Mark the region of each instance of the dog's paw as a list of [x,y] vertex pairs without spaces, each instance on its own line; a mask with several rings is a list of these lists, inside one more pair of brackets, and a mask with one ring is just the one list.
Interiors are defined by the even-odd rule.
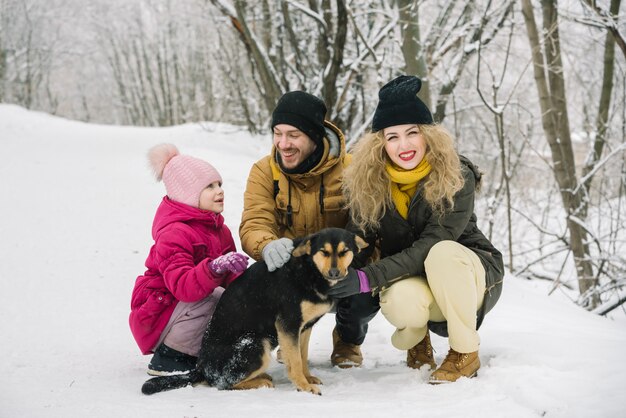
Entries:
[[267,374],[268,379],[262,376],[258,376],[249,380],[244,381],[237,384],[232,387],[232,389],[237,390],[244,390],[266,388],[275,388],[270,376]]
[[305,376],[309,384],[319,385],[323,384],[321,380],[315,376],[309,375],[310,376]]
[[271,378],[269,379],[260,379],[259,383],[257,384],[256,388],[274,388],[274,385],[271,379]]
[[322,394],[321,391],[316,385],[312,384],[306,384],[308,385],[303,385],[300,387],[298,387],[298,391],[308,392],[316,395],[320,395]]
[[269,374],[265,373],[262,373],[257,376],[259,378],[261,378],[267,380],[271,382],[273,381],[273,379]]

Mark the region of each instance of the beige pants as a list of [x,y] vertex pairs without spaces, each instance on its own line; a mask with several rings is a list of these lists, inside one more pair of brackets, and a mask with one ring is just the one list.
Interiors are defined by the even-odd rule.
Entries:
[[479,258],[473,251],[454,241],[441,241],[432,247],[425,261],[426,278],[420,277],[412,277],[399,281],[380,293],[380,301],[381,311],[387,320],[397,328],[392,337],[392,344],[398,349],[407,350],[422,340],[428,331],[427,324],[429,320],[438,322],[447,321],[450,347],[458,352],[465,353],[478,351],[479,337],[476,328],[476,313],[482,304],[485,290],[485,270]]

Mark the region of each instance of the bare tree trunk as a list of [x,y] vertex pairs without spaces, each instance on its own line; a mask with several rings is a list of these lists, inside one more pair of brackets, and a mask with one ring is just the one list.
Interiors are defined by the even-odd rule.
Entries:
[[422,79],[422,87],[418,95],[423,102],[431,109],[430,84],[428,77],[428,69],[420,35],[419,12],[419,7],[418,0],[398,0],[398,4],[402,37],[402,43],[401,48],[405,63],[404,70],[406,74],[416,75]]
[[226,8],[219,0],[211,0],[214,5],[226,16],[230,19],[231,23],[240,36],[241,40],[250,54],[253,63],[260,77],[263,89],[261,93],[266,110],[270,113],[283,92],[274,70],[268,56],[264,54],[259,44],[253,35],[246,21],[244,13],[245,4],[240,0],[235,0],[235,13],[230,9]]
[[[565,87],[561,57],[556,0],[542,0],[544,47],[543,54],[532,5],[530,0],[522,0],[522,8],[532,52],[534,74],[540,100],[543,128],[551,150],[555,178],[559,187],[563,206],[567,214],[566,221],[569,233],[569,243],[575,262],[580,294],[586,294],[597,285],[597,278],[594,278],[587,240],[587,232],[584,226],[585,219],[580,217],[583,202],[581,192],[576,193],[578,181],[576,177],[574,157],[571,139],[565,92]],[[589,307],[594,308],[600,299],[596,296],[589,299]]]
[[2,46],[2,40],[0,37],[0,102],[4,102],[4,87],[6,75],[6,71],[7,67],[6,64],[7,54],[6,50]]
[[272,43],[272,32],[273,24],[272,22],[273,18],[268,1],[264,0],[262,2],[262,20],[264,23],[261,29],[262,36],[261,37],[263,45],[266,50],[270,50]]
[[595,0],[584,0],[586,4],[594,10],[606,23],[604,23],[607,29],[612,35],[616,44],[617,44],[625,57],[626,57],[626,40],[624,35],[619,30],[620,25],[618,23],[616,18],[619,14],[619,1],[616,6],[613,0],[611,2],[609,14],[604,9],[598,6]]
[[[1,29],[0,31],[0,103],[4,102],[5,98],[5,85],[7,70],[7,51],[4,38],[5,35]],[[0,27],[3,27],[9,13],[8,5],[6,5],[4,1],[0,1]]]
[[281,0],[281,10],[284,21],[285,30],[287,34],[287,38],[296,58],[294,64],[296,73],[301,83],[304,84],[303,78],[305,73],[304,66],[309,65],[308,61],[305,61],[306,55],[302,53],[299,47],[297,38],[291,18],[287,2]]
[[[329,60],[326,65],[322,68],[324,72],[323,77],[323,88],[322,95],[324,100],[328,107],[328,114],[331,115],[335,113],[335,108],[337,101],[337,81],[343,62],[343,55],[347,34],[347,25],[348,21],[347,12],[344,0],[336,0],[337,11],[336,16],[336,26],[331,38],[320,37],[320,39],[332,39],[332,45],[325,46],[331,53]],[[329,2],[324,1],[324,16],[327,24],[327,28],[332,28],[332,12]]]
[[[589,197],[589,193],[594,176],[593,171],[596,165],[602,156],[606,140],[606,133],[608,126],[608,120],[614,83],[615,51],[615,38],[613,32],[607,31],[605,42],[603,65],[603,75],[600,99],[596,121],[596,134],[591,152],[582,170],[582,178],[585,179],[583,184],[585,196]],[[617,15],[619,12],[621,0],[611,0],[610,11],[611,15]],[[586,218],[589,200],[587,198],[581,211]]]
[[[324,25],[320,24],[323,22],[318,21],[318,25],[321,29],[320,32],[321,36],[317,40],[317,47],[316,49],[320,72],[323,72],[330,60],[331,39],[329,39],[332,32],[332,16],[330,13],[330,9],[329,0],[322,0],[322,11],[324,22],[323,20]],[[309,6],[313,12],[320,15],[320,11],[318,7],[318,2],[314,0],[309,0]]]

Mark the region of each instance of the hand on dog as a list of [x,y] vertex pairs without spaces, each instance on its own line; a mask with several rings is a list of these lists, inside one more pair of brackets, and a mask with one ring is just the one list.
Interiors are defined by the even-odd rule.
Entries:
[[222,274],[228,271],[235,273],[240,273],[246,270],[248,263],[247,261],[249,257],[245,255],[235,252],[230,252],[217,258],[208,264],[210,269],[214,274]]
[[372,291],[367,276],[363,271],[349,268],[347,277],[340,281],[330,288],[328,295],[334,298],[339,299],[355,295],[361,293],[366,293]]
[[294,248],[293,241],[288,238],[282,238],[270,242],[262,249],[262,258],[267,263],[268,271],[272,272],[278,268],[279,268],[289,261],[291,254]]

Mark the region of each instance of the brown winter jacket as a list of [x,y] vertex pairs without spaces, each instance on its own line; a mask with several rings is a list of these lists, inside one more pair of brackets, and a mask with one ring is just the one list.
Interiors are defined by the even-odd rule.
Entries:
[[[275,160],[276,150],[273,146],[271,153],[254,164],[250,171],[244,196],[244,207],[239,232],[243,250],[257,261],[261,259],[261,253],[266,244],[273,240],[284,237],[293,238],[314,233],[325,227],[345,227],[348,219],[348,213],[344,206],[341,184],[344,168],[349,161],[350,155],[346,155],[344,135],[335,125],[325,120],[326,134],[324,142],[325,149],[321,162],[306,174],[285,174]],[[278,179],[276,195],[274,180],[275,175]],[[288,217],[288,206],[290,202],[292,214]],[[273,175],[272,164],[275,170]]]

